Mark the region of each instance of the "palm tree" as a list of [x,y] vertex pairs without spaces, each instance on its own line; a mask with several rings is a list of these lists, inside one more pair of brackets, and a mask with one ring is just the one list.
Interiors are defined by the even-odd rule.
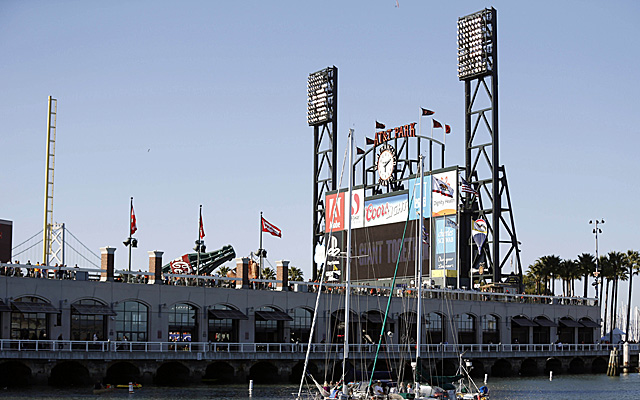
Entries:
[[606,255],[610,270],[610,275],[609,279],[612,280],[611,297],[611,308],[610,313],[612,320],[610,327],[610,343],[612,340],[613,330],[616,326],[617,296],[618,284],[619,280],[626,280],[627,276],[625,257],[624,253],[612,251]]
[[584,277],[584,293],[583,297],[587,299],[588,293],[588,288],[589,276],[595,272],[596,265],[595,261],[595,257],[589,253],[583,253],[579,255],[576,263],[578,272]]
[[218,268],[218,274],[223,277],[226,277],[228,272],[230,272],[232,269],[230,267],[223,265]]
[[626,342],[630,341],[629,340],[630,316],[631,310],[632,286],[633,280],[633,275],[638,275],[640,272],[640,252],[632,250],[628,250],[625,256],[627,267],[629,274],[629,289],[627,309],[626,323],[626,327],[625,332],[627,333],[626,338]]
[[293,267],[289,267],[288,274],[289,281],[303,281],[303,272],[301,269],[291,266]]
[[274,270],[273,269],[269,267],[265,267],[262,272],[262,279],[269,280],[274,280],[276,279],[276,275]]
[[568,259],[566,260],[561,260],[558,266],[558,277],[561,279],[563,296],[572,296],[572,283],[575,276],[576,262],[572,260]]
[[545,265],[539,258],[535,263],[529,266],[529,271],[527,275],[531,277],[535,282],[535,294],[541,295],[546,293],[546,284],[548,276],[549,275]]
[[[551,285],[550,291],[551,295],[554,295],[553,285],[554,281],[558,277],[560,272],[561,258],[555,255],[550,255],[548,256],[542,256],[539,260],[542,265],[543,271],[547,274],[546,277],[550,277],[549,281]],[[547,280],[545,278],[545,289],[549,286],[546,284]]]

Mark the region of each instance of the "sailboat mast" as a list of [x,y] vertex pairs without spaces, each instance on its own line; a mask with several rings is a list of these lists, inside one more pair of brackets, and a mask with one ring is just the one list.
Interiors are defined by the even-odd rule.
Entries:
[[417,383],[418,379],[418,373],[420,366],[420,358],[422,331],[422,282],[423,252],[423,240],[422,236],[424,213],[424,184],[423,161],[422,154],[419,157],[420,197],[420,208],[418,230],[418,264],[417,271],[418,279],[416,280],[417,298],[417,303],[416,338],[416,365],[414,373],[414,378]]
[[351,273],[351,221],[352,199],[352,178],[353,162],[352,158],[353,150],[353,134],[354,130],[350,128],[349,133],[348,147],[349,145],[348,178],[348,202],[345,211],[345,217],[347,221],[346,252],[346,266],[345,270],[346,284],[344,320],[345,325],[344,344],[344,355],[342,377],[344,381],[346,374],[346,367],[349,353],[350,313],[350,301],[351,281],[350,277]]

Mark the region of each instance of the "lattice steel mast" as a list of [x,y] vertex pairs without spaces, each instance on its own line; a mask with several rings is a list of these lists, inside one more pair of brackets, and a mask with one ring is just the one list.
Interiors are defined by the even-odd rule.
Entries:
[[[312,248],[314,252],[317,245],[323,244],[325,240],[324,236],[325,210],[324,197],[328,191],[333,191],[337,189],[337,87],[338,69],[333,66],[310,74],[308,78],[308,109],[307,113],[308,125],[314,127],[314,138],[313,229]],[[312,272],[313,280],[317,279],[317,269],[312,255]]]
[[[519,251],[505,169],[499,162],[498,76],[497,33],[497,14],[496,9],[490,8],[458,19],[458,76],[465,86],[465,169],[467,180],[480,193],[475,199],[468,193],[465,198],[461,230],[462,237],[470,237],[472,219],[485,216],[489,227],[487,243],[480,252],[474,251],[469,243],[461,256],[472,260],[470,268],[477,267],[483,260],[492,271],[489,277],[495,282],[501,282],[503,275],[501,270],[511,254],[515,253],[520,285],[522,281],[522,272]],[[501,257],[501,245],[509,245],[508,251]],[[509,240],[500,240],[501,230],[505,233]]]

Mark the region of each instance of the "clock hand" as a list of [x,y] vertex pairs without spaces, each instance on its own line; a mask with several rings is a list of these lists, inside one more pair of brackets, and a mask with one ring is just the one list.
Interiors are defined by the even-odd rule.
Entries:
[[385,164],[384,162],[383,168],[387,168],[386,167],[391,161],[392,160],[388,160]]

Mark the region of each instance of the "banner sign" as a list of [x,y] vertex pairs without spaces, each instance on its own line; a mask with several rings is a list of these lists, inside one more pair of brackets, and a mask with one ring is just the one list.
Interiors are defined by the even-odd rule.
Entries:
[[453,193],[452,197],[447,196],[436,192],[432,192],[432,208],[433,216],[451,215],[457,213],[458,195],[458,177],[457,170],[450,171],[433,175],[438,179],[443,182],[451,188]]
[[[342,190],[338,193],[328,194],[325,197],[325,203],[327,207],[325,210],[325,222],[326,220],[325,231],[327,233],[331,231],[336,232],[348,229],[347,223],[348,221],[345,217],[345,211],[348,206],[348,202],[347,191]],[[352,202],[351,217],[352,229],[364,227],[364,211],[365,207],[364,194],[364,189],[352,189]]]
[[408,206],[408,197],[406,193],[404,194],[365,201],[364,216],[364,222],[366,227],[376,226],[386,224],[398,222],[405,222],[409,213]]
[[426,174],[423,178],[424,188],[422,191],[423,198],[422,202],[423,208],[422,214],[420,211],[420,206],[421,202],[420,197],[421,192],[420,177],[409,180],[409,194],[408,192],[410,206],[409,215],[410,220],[417,220],[421,214],[428,218],[431,212],[431,176]]
[[457,243],[456,220],[456,216],[451,216],[447,217],[440,217],[435,220],[435,230],[436,240],[434,269],[457,270]]
[[486,222],[482,219],[477,219],[473,224],[472,233],[472,237],[478,248],[478,251],[481,251],[483,245],[487,237],[487,233],[488,231]]

